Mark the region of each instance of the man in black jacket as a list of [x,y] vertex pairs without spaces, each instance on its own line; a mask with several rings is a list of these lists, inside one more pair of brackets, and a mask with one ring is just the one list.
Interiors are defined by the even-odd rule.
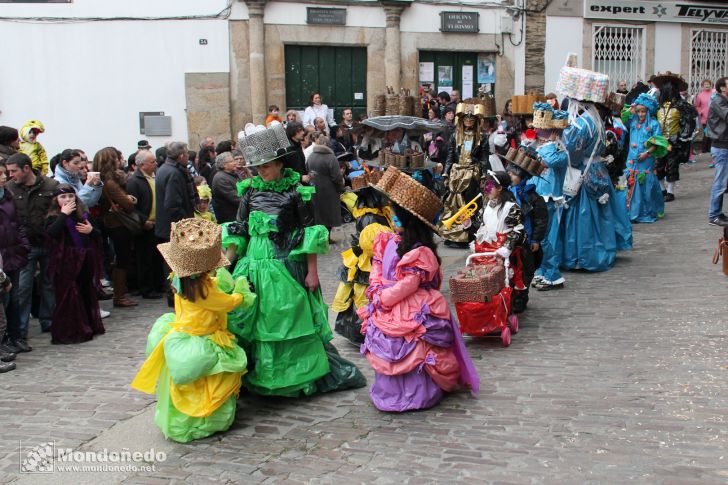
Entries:
[[231,152],[224,152],[217,155],[215,162],[217,170],[213,178],[211,187],[215,214],[218,223],[222,223],[234,221],[237,213],[241,198],[237,194],[237,186],[238,178],[236,170],[236,163]]
[[164,164],[158,169],[155,184],[155,191],[157,206],[156,222],[154,231],[158,242],[168,242],[170,237],[171,224],[186,218],[194,218],[194,209],[196,198],[196,191],[193,180],[187,169],[188,155],[187,144],[180,142],[171,142],[167,149],[167,158]]
[[134,161],[137,168],[129,178],[127,184],[127,193],[136,197],[137,203],[135,208],[144,222],[142,232],[135,237],[135,251],[136,255],[138,287],[144,299],[156,299],[162,296],[160,291],[163,285],[162,272],[162,261],[159,253],[156,249],[155,227],[156,215],[155,182],[156,156],[149,150],[140,150],[136,155]]
[[20,270],[17,283],[19,315],[19,328],[8,328],[8,336],[13,348],[20,352],[27,352],[32,350],[27,341],[29,322],[36,270],[40,269],[41,285],[39,316],[42,331],[50,331],[55,303],[54,290],[48,274],[49,254],[45,244],[45,219],[50,206],[54,199],[54,192],[58,185],[57,181],[44,176],[33,168],[30,158],[25,153],[15,153],[6,160],[8,175],[12,180],[7,183],[6,187],[14,196],[17,210],[31,246],[27,265]]

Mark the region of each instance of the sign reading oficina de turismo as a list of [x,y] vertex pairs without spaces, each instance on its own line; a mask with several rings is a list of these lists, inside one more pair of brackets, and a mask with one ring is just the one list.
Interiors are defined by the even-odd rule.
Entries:
[[703,4],[683,2],[643,1],[635,0],[584,0],[584,17],[588,18],[612,20],[629,20],[659,22],[672,22],[706,24],[717,24],[728,25],[728,2],[717,2],[713,4]]

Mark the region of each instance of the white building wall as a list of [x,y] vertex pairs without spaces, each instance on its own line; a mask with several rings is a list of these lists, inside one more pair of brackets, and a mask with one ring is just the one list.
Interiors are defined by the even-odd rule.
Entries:
[[[45,124],[46,132],[39,139],[51,156],[65,148],[82,148],[91,155],[104,146],[114,145],[127,155],[136,148],[137,141],[145,137],[139,133],[138,111],[163,111],[172,117],[172,137],[146,137],[156,149],[169,139],[187,140],[187,127],[185,109],[185,72],[229,72],[229,43],[227,20],[173,20],[167,21],[117,21],[66,23],[32,23],[0,22],[5,55],[4,65],[16,68],[4,69],[0,77],[0,124],[19,127],[28,119],[39,119]],[[77,17],[100,16],[183,16],[216,13],[225,7],[225,1],[159,0],[152,2],[141,0],[76,0],[71,4],[2,4],[2,16],[68,16]],[[199,45],[200,38],[208,39],[208,46]]]
[[582,57],[583,33],[583,19],[579,17],[567,17],[547,16],[546,23],[545,66],[545,72],[544,93],[555,92],[560,70],[564,63],[569,52],[577,52],[578,60],[578,65],[583,67],[588,65]]
[[659,22],[655,24],[655,40],[654,44],[655,48],[654,62],[654,66],[646,66],[647,76],[654,72],[663,72],[668,70],[672,72],[681,72],[682,36],[682,24],[674,23]]

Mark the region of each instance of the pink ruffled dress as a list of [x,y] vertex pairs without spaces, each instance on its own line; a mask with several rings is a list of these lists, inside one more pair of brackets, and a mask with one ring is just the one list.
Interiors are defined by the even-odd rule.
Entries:
[[454,391],[459,385],[467,387],[475,394],[479,388],[479,377],[464,345],[461,334],[451,315],[448,304],[439,290],[442,278],[437,258],[429,248],[422,246],[416,247],[400,258],[396,252],[400,237],[391,233],[381,233],[375,241],[367,296],[371,303],[359,310],[365,342],[360,348],[375,371],[375,381],[370,391],[371,400],[379,410],[398,412],[432,407],[440,401],[444,392]]

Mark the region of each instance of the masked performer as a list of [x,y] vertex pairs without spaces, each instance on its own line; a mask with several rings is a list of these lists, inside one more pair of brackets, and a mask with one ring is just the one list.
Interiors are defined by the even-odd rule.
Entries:
[[[485,112],[485,106],[481,104],[471,104],[461,103],[457,105],[456,120],[456,129],[450,140],[444,173],[447,188],[449,192],[444,201],[444,209],[440,221],[449,219],[463,206],[477,196],[480,190],[479,184],[481,178],[489,168],[489,154],[487,137],[481,137],[481,126]],[[480,224],[476,217],[469,221],[469,228],[457,223],[448,228],[441,226],[440,231],[445,241],[445,245],[449,247],[467,248],[468,244]],[[481,212],[482,203],[479,199],[477,215]]]
[[657,112],[657,116],[663,136],[670,142],[670,148],[667,156],[655,160],[655,169],[663,189],[664,201],[669,202],[675,200],[675,182],[679,180],[679,165],[688,161],[690,152],[690,145],[695,129],[697,117],[697,112],[693,106],[681,97],[680,91],[687,90],[687,84],[679,75],[669,72],[654,76],[651,80],[659,90],[659,102],[660,106]]

